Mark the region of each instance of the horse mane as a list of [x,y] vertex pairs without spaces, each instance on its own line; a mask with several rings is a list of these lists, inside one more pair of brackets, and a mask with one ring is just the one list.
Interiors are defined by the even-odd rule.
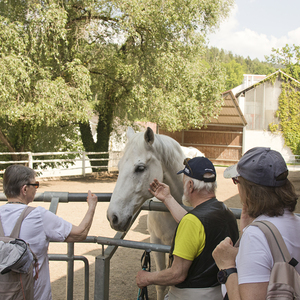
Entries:
[[[182,168],[183,166],[183,157],[184,155],[180,146],[180,144],[173,139],[168,136],[164,135],[155,134],[155,141],[153,145],[154,148],[157,154],[161,155],[161,160],[165,165],[166,167],[170,167],[178,165],[178,164],[182,164]],[[175,170],[176,172],[180,170]]]
[[[154,134],[154,142],[152,146],[153,151],[155,154],[165,166],[169,168],[176,169],[178,164],[182,164],[183,168],[183,159],[184,155],[181,148],[179,143],[170,137],[165,135],[159,134]],[[141,148],[145,148],[144,132],[138,132],[133,135],[127,143],[125,148],[125,152],[131,147]]]

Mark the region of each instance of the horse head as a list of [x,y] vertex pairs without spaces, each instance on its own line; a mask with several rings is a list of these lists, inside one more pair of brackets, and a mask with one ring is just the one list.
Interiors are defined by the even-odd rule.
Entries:
[[169,137],[156,134],[148,127],[145,133],[135,133],[132,128],[128,128],[127,135],[128,141],[126,145],[123,157],[120,160],[118,165],[119,173],[117,181],[110,202],[107,213],[107,217],[112,228],[118,231],[126,231],[131,222],[133,216],[147,199],[151,198],[152,196],[148,189],[150,184],[154,178],[164,182],[170,186],[171,192],[177,201],[181,202],[183,190],[182,183],[182,177],[176,174],[183,166],[182,164],[184,156],[179,144],[174,140]]

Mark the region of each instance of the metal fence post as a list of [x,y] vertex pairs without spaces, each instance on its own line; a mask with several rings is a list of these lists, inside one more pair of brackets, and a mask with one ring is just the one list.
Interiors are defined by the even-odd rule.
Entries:
[[108,300],[109,298],[109,286],[110,266],[110,257],[98,255],[95,259],[95,279],[94,296],[94,300]]
[[74,243],[68,243],[68,251],[67,255],[69,259],[70,258],[67,263],[67,300],[73,300],[73,292],[74,274]]
[[32,169],[33,169],[33,160],[32,153],[30,152],[28,152],[28,167]]
[[82,154],[82,175],[85,176],[85,158],[86,154],[84,151]]

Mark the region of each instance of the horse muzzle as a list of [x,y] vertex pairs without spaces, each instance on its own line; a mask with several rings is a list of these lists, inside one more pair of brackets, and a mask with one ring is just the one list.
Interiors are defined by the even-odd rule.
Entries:
[[127,230],[131,224],[132,218],[132,216],[130,216],[126,218],[122,217],[122,220],[117,214],[113,213],[111,214],[107,213],[107,218],[110,223],[111,228],[115,229],[114,230],[123,232]]

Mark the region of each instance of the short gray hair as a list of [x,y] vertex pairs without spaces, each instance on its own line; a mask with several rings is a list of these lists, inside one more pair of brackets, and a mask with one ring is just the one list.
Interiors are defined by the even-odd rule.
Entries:
[[35,171],[28,167],[21,165],[10,165],[5,171],[3,178],[3,189],[4,193],[8,199],[9,198],[16,197],[20,195],[21,188],[35,178],[36,174]]
[[[206,189],[208,193],[209,192],[215,193],[217,188],[217,181],[211,182],[206,182],[189,177],[188,176],[189,180],[192,180],[194,185],[194,189],[200,191],[204,189]],[[208,178],[215,177],[215,175],[210,173],[205,173],[203,177]]]

